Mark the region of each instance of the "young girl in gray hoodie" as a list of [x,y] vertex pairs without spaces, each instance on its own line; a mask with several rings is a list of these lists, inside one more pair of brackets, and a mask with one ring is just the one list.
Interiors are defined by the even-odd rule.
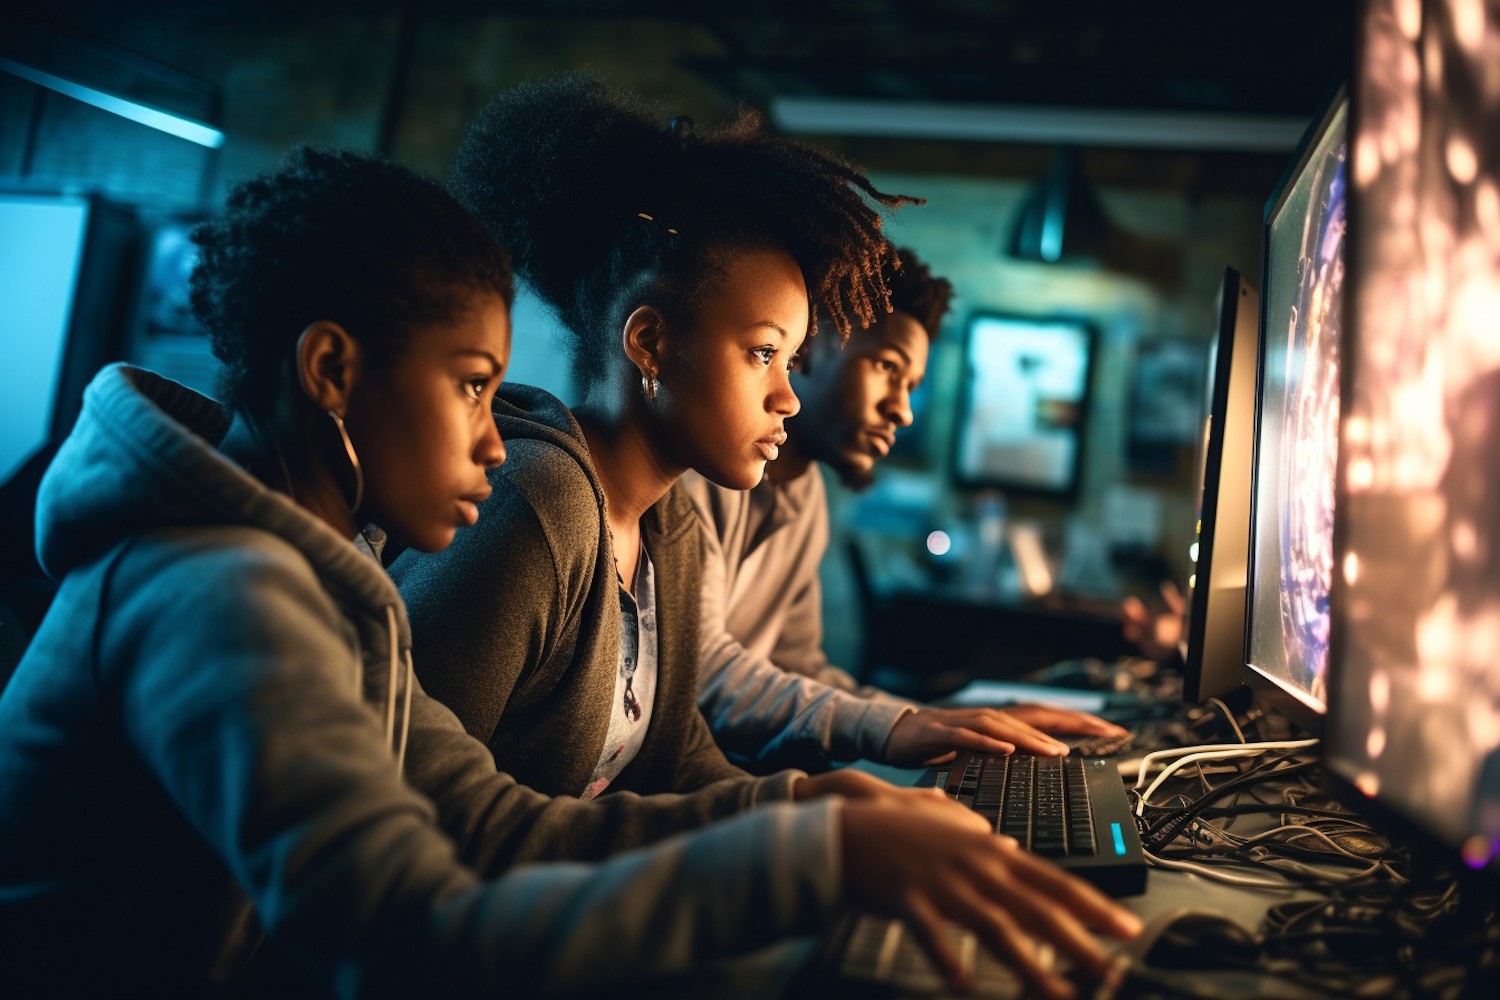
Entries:
[[[979,894],[1022,912],[1048,893],[1083,891],[1011,852],[944,816],[841,801],[769,806],[600,864],[514,862],[616,854],[640,823],[656,831],[687,828],[743,805],[756,786],[735,786],[723,801],[550,799],[517,785],[414,678],[405,608],[377,558],[385,534],[419,550],[442,549],[490,493],[485,474],[505,457],[489,407],[509,357],[511,277],[502,251],[446,194],[401,168],[357,155],[300,149],[279,172],[237,187],[224,217],[201,228],[193,304],[225,365],[224,406],[140,369],[109,367],[89,386],[81,418],[44,479],[38,509],[39,557],[62,585],[54,605],[0,700],[0,962],[8,995],[431,995],[506,988],[520,995],[613,989],[823,926],[843,899],[893,913],[902,895],[941,900],[961,878],[995,883]],[[1109,904],[1081,894],[1074,909],[1096,927],[1129,930]],[[1050,935],[1066,946],[1082,931],[1060,923]],[[1091,941],[1069,946],[1097,967]],[[929,865],[909,861],[927,843]]]

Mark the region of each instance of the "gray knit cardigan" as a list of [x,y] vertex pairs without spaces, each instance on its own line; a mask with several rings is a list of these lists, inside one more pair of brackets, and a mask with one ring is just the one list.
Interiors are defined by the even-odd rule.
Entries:
[[[495,403],[495,418],[508,452],[507,462],[489,474],[494,493],[481,507],[479,521],[440,553],[404,552],[390,568],[410,612],[416,670],[424,689],[454,711],[469,732],[489,746],[500,769],[546,795],[579,795],[585,788],[607,735],[621,640],[618,581],[605,514],[605,498],[578,424],[564,404],[537,388],[505,386]],[[693,793],[702,807],[687,812],[702,822],[772,800],[789,798],[796,770],[757,780],[729,763],[719,750],[696,704],[701,565],[700,530],[691,500],[677,485],[642,517],[642,537],[655,565],[659,676],[650,727],[642,749],[611,786],[606,798],[625,793]],[[676,830],[647,830],[651,837]]]

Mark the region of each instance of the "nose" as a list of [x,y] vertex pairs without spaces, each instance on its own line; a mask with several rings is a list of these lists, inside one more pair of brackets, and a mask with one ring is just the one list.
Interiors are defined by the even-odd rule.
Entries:
[[907,385],[903,382],[896,385],[892,389],[882,401],[880,409],[882,416],[899,427],[906,427],[911,425],[913,421],[910,391]]
[[488,470],[503,464],[507,456],[503,441],[493,418],[486,415],[480,437],[474,452],[474,460]]
[[800,401],[791,386],[790,379],[790,373],[783,371],[777,385],[768,401],[768,408],[771,412],[787,417],[795,416],[800,410],[801,406]]

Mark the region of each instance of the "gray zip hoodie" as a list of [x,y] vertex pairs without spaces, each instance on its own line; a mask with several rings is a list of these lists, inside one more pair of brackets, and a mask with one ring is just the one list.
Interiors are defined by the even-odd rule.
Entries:
[[[256,984],[259,970],[287,959],[320,988],[347,996],[501,988],[518,995],[602,990],[674,971],[824,925],[840,898],[836,802],[769,806],[601,864],[513,865],[515,860],[607,854],[631,818],[610,800],[647,805],[627,792],[594,803],[547,798],[513,783],[443,705],[425,696],[412,674],[406,613],[393,584],[374,561],[290,500],[264,487],[214,450],[229,424],[219,404],[149,373],[116,365],[102,372],[86,392],[83,414],[44,479],[38,505],[38,551],[45,568],[63,581],[56,602],[0,700],[0,962],[7,994],[175,995]],[[685,796],[653,796],[662,811]]]

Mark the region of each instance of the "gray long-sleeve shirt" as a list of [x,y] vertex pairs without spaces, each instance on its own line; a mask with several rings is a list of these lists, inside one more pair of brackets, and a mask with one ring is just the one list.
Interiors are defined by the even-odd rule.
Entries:
[[749,492],[721,488],[690,471],[683,481],[703,524],[703,598],[700,622],[699,706],[722,747],[758,771],[779,765],[819,767],[831,760],[881,759],[894,723],[914,706],[874,688],[860,685],[848,673],[830,664],[824,653],[819,565],[830,540],[825,488],[819,468],[814,462],[803,475],[781,485],[765,480]]
[[[214,450],[228,423],[218,404],[148,373],[112,366],[90,385],[78,424],[46,476],[38,503],[42,565],[64,580],[54,606],[0,699],[0,962],[8,995],[196,995],[245,987],[269,957],[289,960],[321,990],[347,996],[491,994],[543,995],[632,984],[824,925],[839,901],[838,802],[772,806],[599,863],[514,864],[517,859],[603,855],[642,832],[703,821],[695,796],[613,794],[597,802],[547,798],[516,784],[443,705],[425,695],[411,670],[410,630],[398,591],[375,562],[287,497],[269,491]],[[756,782],[729,782],[725,803],[744,808]]]

